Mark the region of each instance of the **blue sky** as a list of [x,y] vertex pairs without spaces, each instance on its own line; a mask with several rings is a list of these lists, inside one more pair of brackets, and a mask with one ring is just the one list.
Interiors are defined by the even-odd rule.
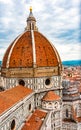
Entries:
[[62,60],[72,60],[81,59],[80,53],[81,49],[80,36],[79,38],[80,32],[80,0],[69,0],[71,1],[63,0],[21,0],[0,0],[0,59],[2,60],[4,54],[7,48],[10,44],[17,36],[23,32],[25,27],[26,27],[26,20],[29,14],[29,9],[31,5],[33,9],[33,13],[36,18],[37,22],[37,26],[40,32],[46,36],[54,45],[58,51]]

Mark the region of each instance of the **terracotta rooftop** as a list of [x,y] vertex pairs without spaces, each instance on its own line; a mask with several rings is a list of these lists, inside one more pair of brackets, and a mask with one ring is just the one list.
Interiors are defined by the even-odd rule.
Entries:
[[[33,57],[32,44],[31,31],[27,31],[22,34],[23,35],[18,36],[8,48],[5,54],[3,59],[2,66],[4,68],[6,68],[8,61],[9,63],[9,68],[26,67],[33,67]],[[37,31],[34,31],[35,46],[36,58],[36,63],[37,67],[42,67],[46,66],[51,67],[59,65],[59,61],[61,64],[61,61],[58,53],[56,49],[51,44],[42,34]]]
[[24,126],[23,126],[22,130],[40,130],[40,129],[45,117],[46,117],[47,113],[43,111],[36,109],[38,110],[35,110],[31,117],[30,117],[28,121],[27,120]]
[[17,86],[13,88],[2,92],[0,92],[0,114],[1,114],[7,110],[11,107],[22,99],[25,98],[25,97],[33,92],[34,91],[30,89],[23,86]]
[[50,92],[47,92],[45,96],[44,96],[42,100],[48,101],[52,101],[61,99],[60,96],[59,96],[55,93],[52,91],[48,91]]

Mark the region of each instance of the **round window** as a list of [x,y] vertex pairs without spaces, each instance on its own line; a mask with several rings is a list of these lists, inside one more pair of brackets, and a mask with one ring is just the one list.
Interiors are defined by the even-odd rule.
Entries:
[[50,85],[50,79],[46,79],[45,83],[46,85]]
[[15,126],[15,121],[14,119],[11,123],[11,130],[14,130]]
[[19,85],[25,86],[25,84],[24,80],[20,79],[19,81]]

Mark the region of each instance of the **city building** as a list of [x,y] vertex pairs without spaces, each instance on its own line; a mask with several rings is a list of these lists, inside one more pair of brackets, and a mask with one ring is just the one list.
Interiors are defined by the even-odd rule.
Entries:
[[63,89],[63,118],[62,129],[65,130],[81,130],[81,67],[70,67],[64,70],[64,75],[62,83]]
[[33,15],[32,10],[32,8],[30,8],[30,12],[28,17],[27,20],[27,25],[24,31],[21,35],[17,36],[16,38],[10,45],[6,51],[3,58],[2,65],[0,68],[0,130],[81,130],[81,68],[80,66],[76,67],[65,67],[63,71],[63,69],[60,57],[56,49],[52,43],[41,33],[38,30],[38,28],[36,24],[36,19]]

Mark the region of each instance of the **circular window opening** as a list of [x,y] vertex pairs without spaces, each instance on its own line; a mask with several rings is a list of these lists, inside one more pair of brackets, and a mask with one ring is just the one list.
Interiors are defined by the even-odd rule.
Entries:
[[31,104],[29,104],[29,112],[31,109]]
[[14,130],[15,126],[15,121],[14,119],[11,123],[11,130]]
[[25,84],[24,80],[20,79],[22,80],[19,80],[19,85],[25,86]]
[[50,79],[46,79],[45,83],[46,85],[50,85]]

